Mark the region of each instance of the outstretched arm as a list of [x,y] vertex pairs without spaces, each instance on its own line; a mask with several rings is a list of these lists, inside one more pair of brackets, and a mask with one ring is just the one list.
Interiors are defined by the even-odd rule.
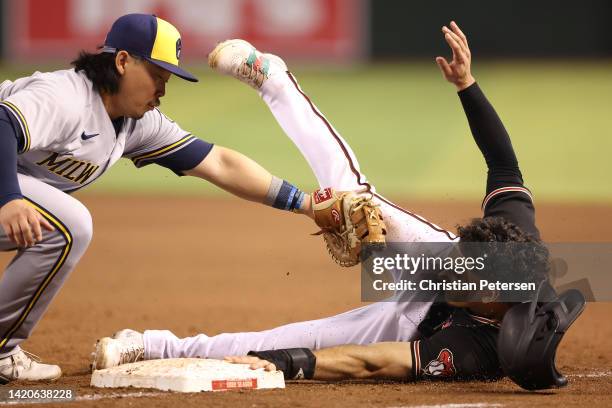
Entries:
[[466,37],[455,22],[451,22],[450,27],[442,27],[444,36],[454,55],[450,63],[442,57],[437,57],[436,61],[446,79],[455,85],[469,123],[472,134],[487,163],[488,169],[486,192],[482,207],[486,217],[501,217],[515,224],[527,233],[539,238],[539,232],[535,224],[535,215],[530,192],[523,185],[522,175],[508,134],[500,118],[479,87],[471,73],[471,54]]
[[455,22],[451,22],[450,27],[443,26],[442,31],[446,41],[451,48],[453,57],[450,63],[443,57],[437,57],[436,61],[445,78],[456,86],[462,104],[475,141],[482,153],[489,169],[489,175],[487,183],[487,194],[500,186],[517,185],[522,185],[523,181],[515,154],[508,134],[500,118],[477,84],[471,72],[471,53],[466,36]]
[[[294,363],[291,354],[291,350],[275,350],[261,353],[268,356],[269,360],[263,359],[253,355],[227,357],[226,360],[234,363],[249,364],[252,369],[263,368],[268,371],[274,371],[278,369],[291,371],[284,373],[286,378],[291,379],[295,378],[295,374],[301,367],[303,372],[314,372],[313,376],[308,379],[323,380],[364,379],[383,379],[406,380],[412,378],[412,356],[409,342],[383,342],[364,346],[360,345],[345,345],[308,352],[314,355],[307,364],[305,359],[300,359],[300,363]],[[303,354],[305,349],[292,349],[297,350],[294,356]],[[307,367],[308,364],[314,364],[314,367]]]
[[346,345],[315,351],[317,362],[315,372],[315,379],[327,380],[350,379],[395,379],[404,380],[409,379],[412,374],[412,361],[410,343],[404,342],[383,342],[365,346],[355,345]]
[[[246,200],[262,203],[278,207],[278,203],[285,205],[295,205],[295,211],[312,217],[311,199],[308,194],[299,195],[299,191],[292,190],[293,186],[273,176],[261,166],[251,159],[236,151],[219,146],[214,146],[204,160],[194,168],[183,173],[187,175],[202,178],[231,193]],[[283,207],[285,209],[294,209],[290,208]]]

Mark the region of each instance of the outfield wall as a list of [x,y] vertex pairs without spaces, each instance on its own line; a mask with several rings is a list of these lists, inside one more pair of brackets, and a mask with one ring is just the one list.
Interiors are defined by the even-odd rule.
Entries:
[[171,22],[181,31],[183,48],[182,55],[186,61],[201,62],[216,43],[229,38],[245,38],[262,48],[284,55],[297,56],[305,60],[325,60],[349,62],[362,58],[367,47],[367,2],[361,0],[111,0],[5,0],[3,10],[4,39],[3,46],[5,58],[15,62],[28,62],[71,58],[78,49],[91,50],[103,43],[109,27],[116,18],[126,13],[151,13]]
[[609,21],[612,17],[612,2],[608,0],[537,0],[510,0],[500,1],[480,0],[460,1],[349,0],[0,0],[3,6],[1,22],[4,34],[2,44],[4,57],[12,62],[40,61],[47,59],[59,60],[72,57],[75,49],[89,49],[103,42],[108,27],[119,15],[135,12],[154,13],[174,23],[183,32],[184,58],[193,62],[204,60],[207,50],[219,41],[229,38],[245,38],[266,50],[305,61],[330,61],[348,63],[360,61],[369,56],[380,58],[430,57],[445,52],[445,45],[439,41],[439,28],[454,18],[470,35],[470,41],[480,56],[501,57],[593,57],[612,56],[612,32]]
[[438,34],[441,26],[454,18],[469,35],[472,48],[478,51],[478,55],[496,57],[612,57],[612,29],[609,22],[612,17],[612,2],[608,0],[507,0],[501,1],[481,0],[459,1],[420,1],[386,0],[371,2],[372,54],[376,57],[400,57],[433,56],[446,51],[445,45],[439,41]]

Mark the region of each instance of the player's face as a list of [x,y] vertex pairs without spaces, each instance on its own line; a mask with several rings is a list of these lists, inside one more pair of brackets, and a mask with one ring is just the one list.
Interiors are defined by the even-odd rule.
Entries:
[[171,74],[167,71],[148,62],[149,61],[139,60],[129,57],[131,60],[126,64],[124,74],[120,86],[119,92],[123,110],[125,116],[136,119],[140,118],[148,111],[160,105],[160,98],[164,96],[166,84],[169,79]]

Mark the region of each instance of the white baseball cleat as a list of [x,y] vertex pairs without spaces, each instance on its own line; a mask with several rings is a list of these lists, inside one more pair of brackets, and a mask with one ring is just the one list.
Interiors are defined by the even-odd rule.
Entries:
[[46,364],[40,363],[40,358],[23,350],[19,349],[17,353],[0,359],[0,384],[5,384],[11,381],[20,380],[30,381],[51,380],[55,380],[61,377],[62,372],[60,367],[56,365]]
[[123,364],[131,363],[144,360],[144,345],[142,333],[129,329],[123,329],[113,335],[113,337],[105,337],[97,341],[95,345],[95,350],[93,356],[92,371],[102,369],[113,367]]
[[262,53],[256,50],[251,44],[244,40],[238,39],[232,39],[219,43],[208,56],[208,63],[211,68],[223,74],[232,76],[246,83],[256,89],[260,89],[270,75],[279,72],[283,72],[287,71],[287,66],[281,58],[275,55]]

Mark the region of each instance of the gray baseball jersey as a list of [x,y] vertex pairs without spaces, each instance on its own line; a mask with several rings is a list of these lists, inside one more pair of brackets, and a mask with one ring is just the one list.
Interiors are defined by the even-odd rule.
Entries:
[[[17,175],[21,196],[36,209],[56,230],[44,232],[43,239],[31,248],[21,249],[18,256],[8,265],[0,281],[0,358],[18,352],[19,344],[28,337],[56,294],[88,246],[92,236],[92,222],[90,213],[79,201],[67,194],[92,183],[121,157],[130,158],[138,168],[150,163],[157,163],[179,174],[198,165],[212,149],[212,145],[192,136],[155,108],[138,120],[125,118],[110,120],[99,93],[94,90],[91,82],[83,73],[72,70],[64,70],[47,73],[36,73],[31,76],[0,84],[0,114],[8,120],[17,138]],[[0,251],[15,249],[15,245],[4,230],[0,228]]]
[[[172,155],[198,140],[156,109],[149,111],[140,119],[127,119],[113,123],[109,118],[99,93],[94,90],[91,81],[82,73],[71,69],[37,74],[14,81],[4,81],[0,86],[0,104],[15,116],[21,129],[22,137],[19,146],[18,172],[33,177],[65,192],[75,191],[93,182],[122,157],[128,157],[139,167]],[[213,145],[200,142],[181,154],[182,165],[165,164],[177,172],[195,167],[206,155]]]

